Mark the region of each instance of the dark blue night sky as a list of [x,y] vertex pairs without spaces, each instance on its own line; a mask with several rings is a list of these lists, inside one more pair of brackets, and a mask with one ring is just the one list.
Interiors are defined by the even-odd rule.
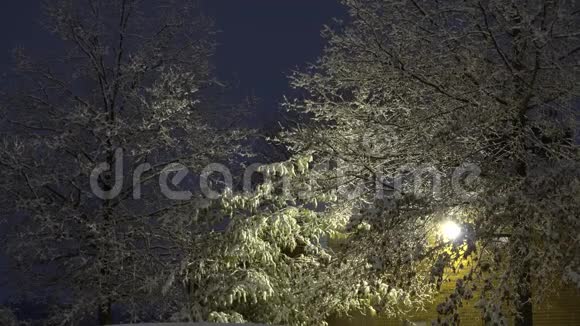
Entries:
[[[323,25],[332,22],[332,18],[344,15],[342,6],[335,0],[317,0],[279,1],[253,0],[247,1],[211,0],[205,1],[210,15],[215,18],[218,28],[223,31],[219,36],[220,46],[217,55],[217,65],[220,76],[225,79],[238,78],[245,92],[252,93],[262,100],[262,113],[267,114],[273,111],[287,87],[286,74],[292,69],[315,60],[319,55],[323,47],[323,41],[319,33]],[[264,116],[266,121],[271,120]]]

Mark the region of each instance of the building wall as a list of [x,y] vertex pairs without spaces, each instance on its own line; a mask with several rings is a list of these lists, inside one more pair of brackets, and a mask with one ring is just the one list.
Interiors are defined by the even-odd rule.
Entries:
[[[580,289],[572,285],[565,286],[558,290],[556,294],[545,299],[541,304],[537,304],[533,306],[534,314],[533,326],[580,326]],[[350,317],[333,318],[328,321],[330,326],[410,326],[412,325],[423,326],[431,325],[432,321],[437,319],[438,315],[436,309],[438,304],[444,301],[455,289],[456,280],[464,276],[464,273],[460,272],[453,275],[447,275],[439,294],[434,300],[433,304],[425,306],[425,311],[415,312],[409,316],[407,321],[403,320],[391,319],[379,316],[366,316],[359,314],[354,314]],[[465,326],[486,326],[481,316],[481,310],[475,307],[478,297],[478,293],[474,293],[473,299],[463,302],[463,306],[459,309],[460,321],[460,325]],[[333,247],[344,239],[331,239],[329,243]],[[473,262],[469,259],[463,262],[465,266],[469,266]],[[514,319],[513,317],[508,320],[509,326],[514,326]]]
[[545,303],[537,307],[534,307],[534,325],[551,325],[576,326],[580,325],[580,289],[571,286],[563,288],[559,292],[559,294],[549,298]]
[[[564,287],[557,294],[546,299],[543,304],[534,306],[534,326],[580,326],[580,289],[573,287]],[[404,326],[413,325],[424,326],[431,325],[431,321],[437,319],[436,305],[440,302],[453,291],[455,282],[453,278],[442,285],[441,292],[432,305],[426,307],[426,311],[416,313],[409,317],[411,323],[399,320],[376,316],[376,317],[357,315],[350,318],[336,318],[329,321],[329,326]],[[463,307],[459,310],[460,318],[460,325],[469,326],[486,326],[481,317],[480,310],[474,307],[477,300],[477,294],[474,299],[464,303]],[[510,325],[513,325],[513,320],[510,320]]]

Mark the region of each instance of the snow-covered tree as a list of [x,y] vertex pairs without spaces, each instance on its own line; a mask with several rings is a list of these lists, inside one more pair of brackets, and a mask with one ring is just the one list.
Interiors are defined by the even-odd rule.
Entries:
[[[345,1],[350,10],[352,21],[339,31],[327,30],[330,45],[321,61],[309,71],[294,75],[294,85],[308,92],[307,100],[289,103],[290,107],[310,113],[316,125],[290,134],[296,151],[311,150],[315,157],[340,158],[354,177],[365,183],[367,208],[362,200],[352,207],[362,211],[356,217],[372,226],[369,236],[354,245],[360,253],[367,251],[368,258],[400,269],[400,259],[446,261],[448,266],[457,260],[427,238],[439,219],[455,219],[464,225],[463,256],[479,258],[471,269],[475,278],[492,285],[482,298],[481,303],[498,304],[502,299],[511,302],[522,317],[518,322],[527,323],[531,317],[531,299],[540,299],[549,285],[578,271],[578,172],[578,149],[574,142],[578,119],[580,45],[578,5],[575,1],[363,1]],[[437,177],[429,186],[434,192],[426,196],[420,189],[391,189],[403,197],[395,206],[386,209],[372,202],[377,183],[396,188],[405,174],[416,180],[422,173]],[[461,190],[461,169],[480,174],[469,195]],[[453,321],[459,299],[451,298],[443,314]],[[397,255],[391,254],[393,239],[409,246],[396,245]]]
[[111,323],[112,307],[117,304],[130,313],[131,319],[168,317],[183,301],[184,289],[163,287],[163,283],[178,269],[185,251],[174,241],[194,229],[191,219],[178,220],[178,212],[194,210],[193,203],[166,199],[168,189],[160,188],[158,180],[178,163],[197,173],[209,162],[227,159],[236,151],[240,133],[216,127],[216,115],[220,115],[220,126],[229,126],[228,115],[206,100],[215,86],[210,61],[214,46],[211,39],[211,24],[192,1],[78,0],[59,0],[45,3],[46,26],[62,43],[63,53],[44,62],[33,61],[20,50],[16,51],[18,79],[14,88],[5,90],[2,119],[4,131],[0,153],[3,220],[10,228],[7,247],[21,274],[23,290],[59,304],[60,308],[54,316],[59,322],[76,321],[96,313],[101,324]]
[[[324,325],[332,314],[363,310],[372,312],[371,303],[390,302],[385,306],[391,314],[401,313],[404,308],[419,307],[435,288],[426,282],[411,283],[407,288],[415,291],[418,295],[412,296],[401,287],[390,287],[384,275],[376,277],[373,268],[360,252],[338,250],[328,242],[346,236],[346,229],[351,213],[350,208],[339,206],[324,208],[337,197],[336,192],[325,192],[314,189],[311,177],[317,167],[310,167],[313,157],[298,155],[288,161],[257,167],[255,173],[263,176],[264,180],[253,189],[242,194],[224,193],[222,197],[209,212],[220,207],[225,216],[223,227],[209,234],[201,233],[191,239],[191,251],[185,271],[192,302],[192,316],[197,320],[209,320],[219,322],[237,322],[246,321],[286,325]],[[367,230],[363,227],[357,226],[358,230],[349,230],[350,237]],[[409,265],[409,270],[416,268]]]
[[[234,212],[226,230],[215,234],[214,259],[207,255],[191,256],[189,268],[195,308],[220,317],[294,325],[321,324],[329,315],[358,310],[397,315],[422,307],[449,271],[464,271],[453,295],[438,307],[441,324],[458,324],[457,308],[474,295],[485,320],[500,324],[515,313],[519,325],[530,325],[532,301],[541,300],[548,291],[579,282],[580,254],[578,231],[580,224],[580,185],[578,148],[574,140],[577,129],[580,82],[580,9],[577,1],[499,1],[345,0],[351,16],[348,23],[323,31],[329,43],[321,59],[305,71],[293,74],[291,84],[305,95],[285,104],[303,120],[279,138],[298,156],[292,160],[266,167],[266,174],[286,177],[273,184],[267,182],[254,194],[224,199],[223,207]],[[439,233],[440,225],[449,219],[461,224],[461,235],[453,241]],[[310,157],[323,168],[307,168],[303,157]],[[284,192],[284,184],[298,191]],[[330,239],[332,246],[320,239]]]
[[0,307],[0,321],[2,325],[11,326],[16,326],[17,324],[17,320],[12,311],[6,308],[2,307]]

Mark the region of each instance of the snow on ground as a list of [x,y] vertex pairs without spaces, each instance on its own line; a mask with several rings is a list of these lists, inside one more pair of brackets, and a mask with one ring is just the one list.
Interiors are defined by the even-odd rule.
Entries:
[[211,323],[143,323],[141,324],[131,324],[113,325],[110,326],[229,326],[233,325],[254,326],[265,326],[267,325],[255,324],[233,324]]

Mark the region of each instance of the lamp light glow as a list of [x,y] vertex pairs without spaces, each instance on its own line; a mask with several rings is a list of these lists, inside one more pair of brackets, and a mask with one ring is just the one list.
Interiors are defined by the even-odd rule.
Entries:
[[447,241],[453,241],[457,239],[458,239],[461,234],[462,233],[461,228],[458,224],[452,221],[448,221],[442,224],[442,233],[444,237]]

